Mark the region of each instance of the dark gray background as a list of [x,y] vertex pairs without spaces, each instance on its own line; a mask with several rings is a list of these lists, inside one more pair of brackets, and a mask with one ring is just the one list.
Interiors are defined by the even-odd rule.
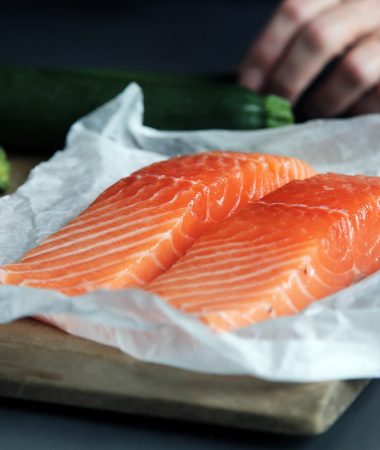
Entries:
[[[0,63],[29,64],[49,66],[86,66],[201,73],[208,72],[229,72],[236,69],[246,50],[252,37],[257,33],[275,6],[275,1],[210,0],[145,2],[133,1],[52,1],[21,2],[17,0],[0,6]],[[316,438],[293,438],[166,421],[37,404],[0,398],[0,450],[55,450],[184,449],[318,450],[377,450],[380,446],[380,382],[373,382],[343,417],[325,434]]]
[[154,70],[200,72],[232,70],[239,64],[253,36],[262,26],[277,2],[273,0],[245,1],[241,0],[127,1],[101,1],[67,0],[23,2],[16,1],[0,6],[0,23],[1,29],[0,62],[63,66],[99,66]]

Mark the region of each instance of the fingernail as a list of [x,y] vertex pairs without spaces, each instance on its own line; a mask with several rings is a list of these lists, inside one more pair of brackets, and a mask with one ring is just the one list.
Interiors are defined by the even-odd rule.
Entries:
[[258,90],[262,86],[263,80],[263,74],[260,68],[256,67],[249,67],[242,72],[240,79],[240,83],[244,86],[250,89],[254,90]]

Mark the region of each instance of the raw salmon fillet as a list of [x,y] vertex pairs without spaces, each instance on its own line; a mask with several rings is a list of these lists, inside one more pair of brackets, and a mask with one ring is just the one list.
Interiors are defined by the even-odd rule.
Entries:
[[119,181],[105,191],[79,216],[36,248],[26,253],[20,262],[0,267],[0,279],[3,284],[16,284],[33,287],[55,289],[70,295],[77,295],[100,288],[113,289],[144,285],[169,268],[209,226],[237,212],[249,202],[258,199],[294,178],[310,177],[315,172],[305,162],[292,158],[267,155],[216,151],[207,153],[178,157],[146,167]]
[[257,202],[250,205],[236,215],[218,224],[204,234],[185,255],[167,271],[145,288],[159,295],[176,308],[196,316],[216,330],[230,330],[275,317],[295,314],[316,300],[335,292],[372,273],[380,268],[380,178],[331,174],[323,174],[301,181],[293,181]]

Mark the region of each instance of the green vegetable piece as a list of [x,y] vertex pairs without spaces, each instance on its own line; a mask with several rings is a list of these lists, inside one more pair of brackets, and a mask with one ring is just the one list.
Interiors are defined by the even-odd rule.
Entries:
[[142,87],[144,94],[144,125],[164,130],[230,129],[241,130],[252,130],[287,125],[294,122],[290,103],[286,100],[275,96],[263,96],[237,85],[221,81],[211,75],[198,76],[153,74],[124,71],[93,69],[56,69],[4,66],[0,65],[0,135],[4,146],[8,149],[37,154],[51,152],[63,147],[69,127],[77,120],[120,93],[131,82],[136,82]]
[[0,194],[4,194],[9,189],[10,183],[11,169],[11,165],[7,157],[5,150],[1,147],[0,148]]

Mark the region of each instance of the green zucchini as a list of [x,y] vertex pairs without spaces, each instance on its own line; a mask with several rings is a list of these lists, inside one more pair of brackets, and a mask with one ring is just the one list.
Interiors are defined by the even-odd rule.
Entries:
[[11,165],[9,160],[5,151],[1,146],[0,149],[0,194],[2,194],[6,193],[9,188],[10,184],[11,172]]
[[23,67],[0,67],[0,143],[10,149],[37,151],[43,153],[61,148],[70,125],[80,117],[90,112],[122,91],[130,82],[135,81],[144,89],[144,124],[155,128],[169,130],[216,129],[232,129],[251,130],[290,124],[294,118],[289,103],[284,99],[273,96],[261,96],[235,84],[228,84],[206,76],[177,76],[95,69],[50,69]]

